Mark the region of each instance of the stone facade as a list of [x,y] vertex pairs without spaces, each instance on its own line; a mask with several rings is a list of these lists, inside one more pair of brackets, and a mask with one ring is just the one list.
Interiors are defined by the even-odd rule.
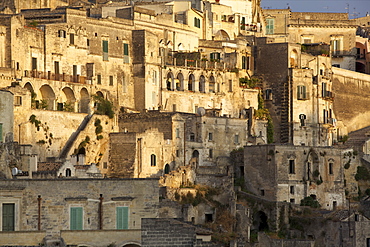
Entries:
[[262,145],[256,146],[245,147],[244,154],[244,171],[246,184],[248,190],[269,200],[276,201],[284,201],[297,204],[304,198],[310,196],[316,197],[322,207],[331,210],[345,206],[346,201],[344,192],[345,188],[344,183],[344,165],[348,160],[343,157],[346,150],[332,148],[318,147],[290,146],[276,145]]
[[[128,230],[141,230],[141,218],[156,218],[158,214],[158,179],[88,179],[55,179],[53,180],[5,180],[1,181],[0,201],[2,210],[4,204],[13,205],[15,211],[13,219],[15,233],[10,236],[17,236],[15,232],[32,232],[43,231],[44,235],[35,241],[32,237],[28,243],[25,239],[22,245],[36,245],[43,241],[58,241],[67,245],[91,244],[95,246],[105,246],[116,240],[123,245],[128,242],[140,243],[141,237],[133,231],[132,233]],[[128,207],[127,222],[127,230],[117,231],[116,211],[117,207]],[[82,208],[81,221],[82,225],[73,231],[73,225],[71,213],[72,208]],[[0,245],[9,244],[6,232],[0,232]],[[97,229],[97,236],[93,237]]]

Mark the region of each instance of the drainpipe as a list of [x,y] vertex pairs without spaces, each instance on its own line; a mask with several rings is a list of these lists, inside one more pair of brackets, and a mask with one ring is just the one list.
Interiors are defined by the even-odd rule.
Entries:
[[38,199],[37,197],[38,203],[38,231],[42,230],[41,229],[41,199],[42,201],[41,195],[38,195]]
[[102,225],[103,227],[103,201],[104,197],[103,199],[103,194],[100,194],[99,203],[99,230],[102,230],[103,229]]

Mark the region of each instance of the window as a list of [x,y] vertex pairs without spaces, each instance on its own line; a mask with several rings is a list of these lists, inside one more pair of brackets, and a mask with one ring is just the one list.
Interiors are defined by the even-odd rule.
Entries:
[[333,163],[329,163],[329,174],[331,174],[332,176],[333,172]]
[[295,160],[289,160],[289,174],[295,174]]
[[67,174],[64,176],[68,177],[71,177],[71,171],[68,167],[65,172]]
[[59,62],[60,61],[54,61],[54,69],[55,79],[58,80],[59,80],[60,69]]
[[151,166],[156,166],[156,155],[155,154],[151,154]]
[[176,138],[180,138],[180,129],[178,128],[176,128]]
[[64,30],[58,30],[58,37],[65,38],[66,38],[66,31]]
[[180,157],[180,150],[176,150],[176,157]]
[[81,207],[71,207],[70,210],[70,230],[83,230],[83,208]]
[[126,42],[125,44],[124,42],[123,47],[124,63],[129,63],[129,46]]
[[211,141],[213,140],[213,134],[214,133],[210,132],[208,134],[208,140]]
[[32,58],[32,70],[37,70],[37,58],[33,57]]
[[327,96],[327,91],[328,93],[327,88],[327,83],[322,83],[322,96],[323,98]]
[[294,195],[294,186],[290,186],[290,191],[289,189],[290,193],[290,194]]
[[295,199],[290,199],[290,203],[295,203]]
[[246,69],[246,56],[242,56],[242,69]]
[[300,85],[298,85],[297,88],[297,98],[298,100],[302,100],[307,99],[306,88],[306,86]]
[[86,42],[87,47],[91,46],[90,45],[90,40],[88,38]]
[[332,47],[333,51],[335,54],[340,52],[341,48],[341,46],[340,48],[341,43],[339,39],[335,40],[332,40]]
[[195,141],[195,134],[194,133],[190,133],[190,141]]
[[263,196],[265,195],[265,190],[261,189],[263,190],[260,190],[260,195]]
[[173,112],[176,112],[177,111],[176,106],[176,104],[173,104],[173,105],[172,109],[173,107]]
[[103,162],[103,169],[107,169],[108,167],[108,166],[107,162]]
[[113,86],[113,76],[109,76],[109,85],[112,86]]
[[245,30],[245,17],[242,17],[241,20],[241,30]]
[[119,229],[128,229],[128,207],[116,207],[116,228]]
[[216,60],[220,60],[220,56],[221,57],[219,52],[212,52],[214,53],[210,53],[210,57],[211,61]]
[[75,34],[71,33],[70,34],[69,36],[70,40],[70,45],[74,45],[75,43]]
[[232,92],[233,90],[232,80],[229,80],[229,92]]
[[209,149],[209,158],[213,158],[213,149]]
[[108,42],[107,40],[103,40],[102,42],[103,54],[103,61],[108,61]]
[[239,144],[239,135],[235,135],[234,138],[234,142],[235,144]]
[[18,106],[22,105],[22,97],[20,96],[15,96],[15,105]]
[[305,122],[306,116],[305,114],[300,114],[299,116],[300,122],[300,126],[303,126],[301,127],[305,126]]
[[2,206],[2,231],[15,231],[15,204],[13,203],[3,203]]
[[328,114],[329,116],[329,111],[324,109],[323,112],[323,122],[324,124],[328,123],[329,119]]
[[101,75],[99,73],[97,76],[97,84],[99,84],[100,85],[102,81]]
[[272,89],[266,89],[265,92],[265,100],[271,100],[272,98]]
[[198,28],[200,28],[201,24],[200,19],[196,17],[194,17],[194,26]]
[[274,34],[274,19],[266,19],[267,24],[266,27],[266,34]]

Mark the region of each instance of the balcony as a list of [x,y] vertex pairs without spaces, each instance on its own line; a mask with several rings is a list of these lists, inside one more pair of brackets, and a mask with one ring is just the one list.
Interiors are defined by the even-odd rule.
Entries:
[[62,81],[69,82],[85,84],[89,81],[87,79],[85,76],[75,75],[71,75],[63,73],[64,74],[59,74],[51,73],[50,71],[46,72],[34,70],[30,71],[26,70],[24,72],[24,76],[27,77],[37,78],[42,79],[58,81]]
[[324,91],[323,94],[323,98],[326,100],[334,100],[334,93],[330,91]]
[[338,57],[353,56],[357,56],[350,51],[338,50],[336,51],[332,51],[332,57]]

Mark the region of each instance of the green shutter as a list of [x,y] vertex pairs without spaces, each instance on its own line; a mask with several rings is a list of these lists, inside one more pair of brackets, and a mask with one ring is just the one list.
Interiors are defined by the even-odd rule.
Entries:
[[103,52],[109,53],[108,52],[108,41],[104,40],[103,41]]
[[127,56],[129,55],[129,48],[128,44],[124,43],[126,44],[123,44],[124,51],[124,55]]
[[128,207],[117,207],[116,210],[116,225],[117,229],[128,229]]
[[72,207],[70,210],[70,230],[83,230],[83,208],[81,207]]
[[4,203],[2,206],[2,231],[14,231],[15,229],[15,223],[14,225],[15,219],[15,204],[13,203]]

